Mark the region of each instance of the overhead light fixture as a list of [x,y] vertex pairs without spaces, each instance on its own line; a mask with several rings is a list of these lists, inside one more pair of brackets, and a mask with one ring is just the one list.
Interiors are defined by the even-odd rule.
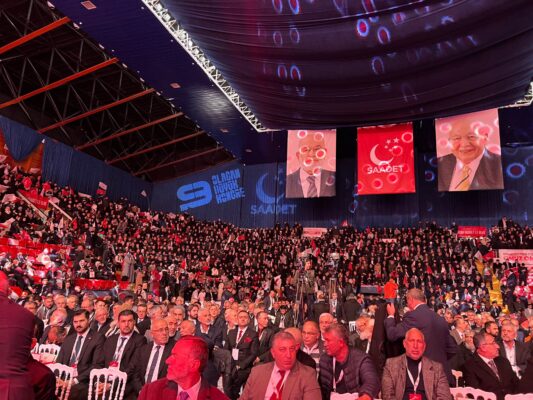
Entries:
[[176,82],[174,82],[170,84],[170,87],[174,89],[178,89],[181,88],[180,84]]
[[194,42],[186,30],[184,30],[165,7],[160,2],[160,0],[141,0],[151,11],[173,37],[196,62],[232,103],[247,121],[253,126],[256,131],[261,132],[274,131],[263,126],[259,120],[242,100],[239,95],[230,85],[212,63],[205,54]]
[[88,10],[91,10],[96,9],[96,5],[90,1],[83,1],[82,0],[81,5]]

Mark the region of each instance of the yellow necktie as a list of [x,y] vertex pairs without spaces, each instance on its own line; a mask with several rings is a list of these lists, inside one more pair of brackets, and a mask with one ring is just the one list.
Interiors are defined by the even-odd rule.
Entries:
[[458,191],[466,191],[468,190],[470,185],[469,179],[471,168],[466,165],[462,168],[461,173],[461,178],[458,184],[456,185],[455,190]]

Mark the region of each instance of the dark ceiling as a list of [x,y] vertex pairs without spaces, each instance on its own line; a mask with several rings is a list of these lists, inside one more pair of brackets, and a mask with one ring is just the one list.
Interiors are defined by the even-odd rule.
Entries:
[[[0,10],[0,96],[0,112],[4,115],[20,121],[48,136],[72,146],[117,167],[150,181],[156,181],[203,169],[234,159],[232,155],[182,112],[143,81],[136,73],[92,40],[81,30],[42,1],[22,0],[2,0]],[[40,29],[51,29],[23,44],[16,41]],[[55,87],[46,87],[55,82],[63,83]]]
[[[533,70],[533,26],[528,15],[533,3],[523,0],[505,2],[490,0],[437,1],[363,0],[359,1],[263,0],[227,0],[220,2],[189,0],[163,0],[166,5],[265,125],[274,129],[338,127],[338,158],[353,157],[355,150],[355,126],[414,119],[417,144],[430,150],[434,145],[432,118],[509,104],[525,95]],[[264,163],[286,160],[286,130],[258,134],[141,0],[51,0],[0,0],[0,47],[67,15],[73,21],[0,55],[0,94],[2,103],[115,57],[120,61],[14,105],[0,109],[0,113],[41,129],[77,116],[84,117],[43,133],[153,182],[196,171],[237,158],[244,163]],[[87,112],[136,94],[143,94],[134,99],[85,117]],[[277,67],[284,63],[297,84],[287,85]],[[521,143],[532,142],[528,127],[519,134]],[[292,47],[287,40],[295,42],[292,27],[297,28],[302,44]],[[304,97],[288,93],[304,85],[308,88]],[[373,34],[373,41],[366,40],[363,27]],[[276,34],[279,29],[285,40],[282,47]],[[377,57],[381,58],[388,74],[383,74]],[[525,114],[528,122],[532,114],[530,106]],[[290,68],[299,65],[300,76]],[[157,92],[143,93],[154,88]]]

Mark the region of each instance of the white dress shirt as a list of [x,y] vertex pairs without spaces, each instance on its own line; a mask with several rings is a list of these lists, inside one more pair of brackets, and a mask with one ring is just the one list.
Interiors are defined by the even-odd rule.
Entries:
[[[152,348],[147,367],[145,375],[145,381],[146,383],[150,383],[158,379],[158,375],[161,361],[165,345],[158,345],[154,342]],[[152,380],[148,381],[149,377],[148,375],[150,371],[150,367],[152,364],[158,346],[159,346],[159,351],[158,358],[157,358],[154,370]]]
[[[269,400],[272,396],[272,394],[276,392],[276,387],[281,377],[280,373],[279,372],[280,370],[274,362],[274,364],[273,371],[272,371],[265,395],[264,399]],[[282,389],[290,373],[290,371],[286,371],[285,375],[284,376],[282,386]]]

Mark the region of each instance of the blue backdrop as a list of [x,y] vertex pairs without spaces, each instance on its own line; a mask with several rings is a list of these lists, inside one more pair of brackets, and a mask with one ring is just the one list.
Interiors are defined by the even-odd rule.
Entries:
[[[338,226],[345,220],[352,225],[360,227],[373,226],[405,226],[417,224],[418,220],[434,220],[442,224],[458,223],[472,225],[492,225],[503,215],[524,223],[528,223],[528,216],[533,210],[533,176],[531,168],[533,164],[533,147],[504,148],[502,153],[505,185],[506,190],[439,193],[437,189],[437,172],[436,155],[432,153],[417,153],[417,193],[411,194],[371,196],[358,196],[354,189],[356,174],[356,159],[337,160],[337,196],[333,198],[305,199],[285,199],[285,163],[275,163],[246,166],[233,163],[196,174],[160,183],[154,185],[152,205],[154,209],[172,212],[184,211],[206,220],[222,220],[245,227],[269,227],[277,223],[301,223],[305,226],[318,226],[325,227]],[[227,197],[224,202],[218,202],[215,193],[224,189],[220,182],[226,173],[226,189],[236,195]],[[239,170],[238,179],[234,172]]]

